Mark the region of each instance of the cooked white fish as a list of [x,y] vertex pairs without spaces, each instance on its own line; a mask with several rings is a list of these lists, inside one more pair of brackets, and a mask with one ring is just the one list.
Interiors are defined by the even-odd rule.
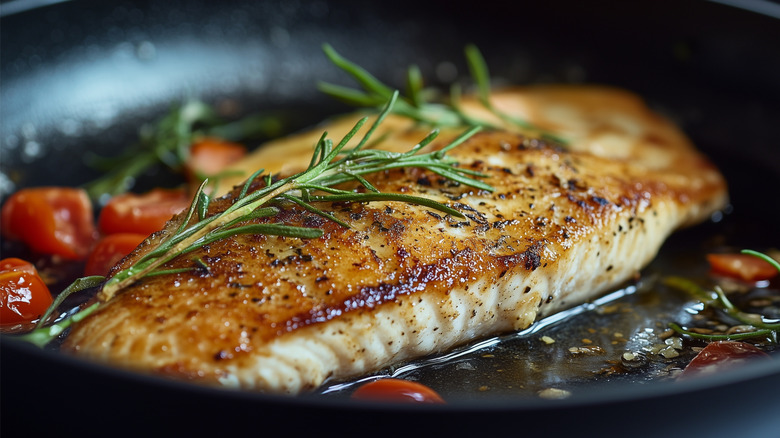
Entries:
[[[171,268],[189,267],[199,257],[209,269],[147,278],[121,291],[103,307],[74,326],[62,350],[133,370],[261,391],[294,394],[315,388],[327,381],[352,378],[404,360],[443,351],[479,338],[525,328],[537,319],[604,293],[638,274],[673,230],[704,220],[727,202],[726,184],[717,169],[668,121],[649,110],[636,96],[619,90],[597,87],[531,87],[496,92],[492,97],[496,106],[509,113],[527,119],[569,140],[564,148],[515,132],[510,128],[480,132],[450,153],[464,166],[484,173],[493,193],[461,186],[418,169],[401,169],[373,175],[370,179],[379,190],[429,197],[459,210],[467,218],[459,219],[416,205],[388,202],[327,204],[323,208],[353,225],[348,229],[298,208],[285,209],[279,215],[289,224],[321,227],[325,233],[321,238],[307,240],[244,234],[210,244],[190,256],[168,263]],[[263,168],[288,173],[306,165],[323,128],[339,139],[356,120],[350,116],[266,146],[239,166],[245,169]],[[387,134],[379,147],[404,151],[428,133],[405,118],[391,116],[380,128]],[[121,264],[127,267],[170,230],[170,226],[142,245]],[[474,116],[500,123],[472,100],[464,105]],[[210,211],[225,209],[236,195],[236,190],[212,202]],[[460,130],[444,131],[432,148],[444,147]]]

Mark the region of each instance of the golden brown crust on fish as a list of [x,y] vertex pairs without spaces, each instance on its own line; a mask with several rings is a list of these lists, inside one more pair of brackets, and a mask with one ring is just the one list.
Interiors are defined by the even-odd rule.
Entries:
[[[464,166],[486,174],[485,181],[496,189],[493,193],[472,189],[416,169],[401,169],[373,175],[370,180],[380,191],[426,196],[459,210],[466,218],[457,218],[420,206],[393,202],[325,204],[322,208],[353,225],[347,229],[295,206],[286,207],[274,220],[324,229],[323,237],[309,240],[259,235],[242,235],[219,241],[167,265],[173,268],[194,267],[196,257],[206,264],[192,272],[147,278],[119,293],[113,300],[73,328],[62,349],[132,369],[271,392],[295,393],[316,387],[328,379],[344,379],[375,370],[394,362],[440,351],[482,337],[527,327],[536,319],[593,297],[631,278],[651,260],[667,236],[676,229],[703,220],[726,203],[726,185],[719,173],[672,125],[649,111],[634,96],[613,90],[540,88],[496,94],[496,104],[516,114],[534,112],[536,121],[573,139],[567,148],[504,130],[490,130],[476,135],[449,153]],[[382,147],[407,149],[423,136],[402,118],[393,117],[384,125],[395,130]],[[122,262],[126,267],[169,231],[170,225]],[[224,210],[238,194],[236,190],[211,203],[210,212]],[[444,132],[433,148],[443,147],[456,132]],[[569,116],[556,121],[556,111]],[[310,148],[298,160],[310,158]]]

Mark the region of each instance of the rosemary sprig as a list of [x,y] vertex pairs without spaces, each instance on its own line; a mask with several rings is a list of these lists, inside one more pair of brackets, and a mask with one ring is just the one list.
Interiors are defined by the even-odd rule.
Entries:
[[[423,87],[423,79],[418,67],[413,65],[407,68],[407,97],[401,98],[392,112],[435,127],[457,127],[480,126],[491,128],[497,127],[492,123],[471,117],[463,111],[460,104],[461,94],[460,86],[453,84],[450,89],[449,102],[428,102],[425,97],[427,93]],[[348,104],[360,107],[378,107],[384,104],[390,96],[392,89],[363,68],[343,57],[326,43],[322,48],[331,62],[354,78],[363,90],[346,87],[324,82],[317,84],[320,91]],[[524,131],[561,144],[566,144],[565,140],[525,120],[506,114],[495,107],[490,100],[490,74],[486,63],[481,53],[475,45],[468,45],[465,49],[465,55],[472,78],[476,84],[480,103],[501,120]]]
[[759,258],[771,264],[776,269],[780,272],[780,263],[776,260],[765,254],[753,250],[745,249],[740,253],[751,255]]
[[[139,131],[139,138],[137,142],[125,149],[123,153],[115,157],[101,157],[93,154],[87,156],[87,162],[94,168],[105,172],[102,176],[83,185],[92,200],[99,200],[122,193],[131,189],[137,178],[153,167],[162,166],[175,173],[180,173],[189,155],[190,146],[199,137],[212,136],[231,141],[239,141],[260,136],[269,136],[278,134],[281,129],[281,122],[276,115],[253,114],[237,121],[227,122],[223,121],[212,107],[200,101],[191,100],[182,104],[176,105],[162,118],[154,124],[144,125]],[[208,176],[213,182],[215,176]]]
[[[777,342],[777,338],[780,333],[780,322],[767,322],[762,315],[743,312],[730,301],[724,291],[719,286],[715,286],[712,291],[706,290],[691,280],[686,278],[673,276],[663,279],[664,284],[687,293],[699,300],[706,306],[717,308],[733,319],[743,324],[755,328],[748,332],[725,334],[706,334],[686,329],[675,323],[670,323],[669,327],[681,334],[692,338],[711,341],[720,340],[736,340],[763,337]],[[780,264],[769,256],[753,250],[743,250],[742,253],[753,255],[770,263],[780,272]]]
[[[416,167],[429,170],[442,176],[481,190],[493,191],[491,186],[474,178],[485,176],[476,172],[458,167],[457,162],[446,153],[458,146],[481,128],[473,126],[446,146],[436,151],[421,153],[422,149],[436,138],[439,131],[435,130],[407,152],[401,153],[365,148],[372,134],[392,109],[398,98],[398,91],[391,93],[389,101],[374,123],[355,147],[347,149],[347,145],[369,119],[365,116],[335,145],[325,132],[316,145],[308,169],[295,175],[275,181],[270,175],[263,176],[263,170],[258,170],[248,179],[231,205],[222,212],[208,216],[210,198],[204,191],[207,181],[203,182],[177,228],[131,266],[122,270],[106,281],[97,295],[98,302],[59,321],[55,326],[47,327],[40,326],[22,338],[39,345],[44,345],[57,336],[74,321],[113,298],[118,291],[146,277],[182,271],[164,269],[163,265],[212,242],[241,234],[279,235],[307,239],[320,237],[323,233],[321,229],[296,226],[273,222],[255,223],[254,219],[274,217],[285,202],[291,202],[346,227],[347,223],[313,205],[322,202],[354,202],[397,201],[426,206],[457,217],[464,217],[459,211],[429,198],[401,194],[380,192],[364,177],[370,174],[398,168]],[[344,190],[334,186],[349,182],[356,183],[365,190]],[[265,182],[259,189],[251,190],[258,178]],[[85,283],[91,286],[102,277],[92,277]],[[195,260],[193,270],[203,261]],[[51,309],[41,321],[45,321],[51,313]]]

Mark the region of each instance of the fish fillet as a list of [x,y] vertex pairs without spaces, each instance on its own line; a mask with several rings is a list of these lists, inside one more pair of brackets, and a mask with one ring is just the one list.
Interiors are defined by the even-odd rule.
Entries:
[[[208,266],[193,272],[150,277],[122,290],[94,314],[74,325],[61,350],[128,369],[200,382],[272,393],[296,394],[316,388],[326,382],[353,378],[402,361],[447,350],[470,341],[527,327],[539,318],[598,296],[635,276],[654,257],[664,240],[675,230],[704,220],[727,203],[727,185],[719,172],[672,123],[652,111],[632,93],[605,87],[539,86],[494,92],[493,103],[507,113],[526,119],[569,140],[563,147],[530,137],[508,125],[480,132],[449,153],[464,166],[484,173],[494,192],[475,190],[414,168],[388,171],[369,177],[378,190],[429,197],[459,210],[466,218],[455,218],[421,206],[392,202],[325,204],[322,208],[353,225],[347,229],[296,207],[284,210],[278,216],[287,223],[323,228],[324,236],[312,240],[245,234],[213,243],[186,257],[168,263],[171,268],[192,267],[196,257]],[[324,129],[337,139],[356,123],[354,114],[265,146],[235,168],[250,172],[259,167],[288,174],[308,164],[313,146]],[[386,134],[378,148],[406,151],[428,132],[405,118],[390,116],[373,138]],[[119,266],[128,266],[171,230],[154,234]],[[502,124],[473,100],[463,103],[471,115]],[[224,210],[238,193],[234,190],[211,202],[210,211]],[[445,130],[430,148],[440,148],[463,130]]]

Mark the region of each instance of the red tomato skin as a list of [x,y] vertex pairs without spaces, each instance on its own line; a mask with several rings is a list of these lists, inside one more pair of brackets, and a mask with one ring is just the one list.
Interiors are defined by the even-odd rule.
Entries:
[[201,176],[211,177],[217,174],[229,165],[235,162],[245,156],[247,152],[247,148],[240,144],[227,141],[221,139],[208,137],[200,140],[191,145],[189,153],[190,154],[185,166],[187,178],[191,181],[198,181]]
[[739,279],[748,282],[753,282],[770,279],[779,274],[776,268],[769,263],[757,257],[747,254],[718,253],[714,254],[707,254],[706,257],[712,269],[713,273]]
[[12,257],[0,260],[0,273],[7,271],[22,271],[27,272],[33,274],[37,274],[37,270],[32,263],[22,259]]
[[52,303],[53,299],[47,286],[40,277],[32,264],[16,258],[11,258],[0,261],[0,326],[5,327],[20,324],[32,323],[41,317]]
[[404,403],[418,403],[441,404],[445,403],[444,399],[436,392],[432,389],[422,384],[401,379],[387,378],[367,383],[359,387],[350,397],[354,399],[372,401]]
[[737,341],[713,341],[697,354],[697,356],[687,365],[680,377],[688,377],[696,375],[702,375],[715,373],[748,360],[763,359],[767,359],[771,358],[768,354],[751,344]]
[[11,195],[3,206],[0,219],[2,220],[2,233],[10,239],[22,241],[34,251],[45,254],[57,255],[70,260],[83,260],[98,236],[94,221],[92,204],[87,194],[83,189],[66,187],[37,187],[22,189]]
[[108,201],[101,211],[98,220],[98,229],[104,234],[128,233],[149,235],[162,229],[168,220],[185,209],[189,207],[191,201],[185,189],[171,189],[157,188],[142,194],[126,193],[115,196]]
[[134,250],[147,236],[143,234],[131,233],[116,233],[105,236],[99,240],[88,257],[84,271],[84,276],[91,276],[95,275],[106,276],[115,265]]

